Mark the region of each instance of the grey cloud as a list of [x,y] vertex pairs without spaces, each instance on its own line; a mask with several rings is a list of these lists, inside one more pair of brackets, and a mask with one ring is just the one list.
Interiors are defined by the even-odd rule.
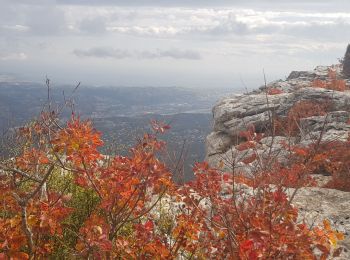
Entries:
[[322,10],[326,11],[335,10],[342,11],[347,8],[350,8],[350,2],[346,0],[274,0],[200,0],[57,0],[57,4],[76,5],[100,5],[123,6],[150,6],[175,7],[179,6],[202,7],[211,6],[218,7],[222,6],[247,7],[258,8],[268,10],[285,10],[289,9],[300,10]]
[[[326,13],[328,14],[312,12],[297,13],[273,12],[265,12],[253,10],[242,10],[238,9],[230,11],[224,9],[220,10],[202,9],[197,10],[191,9],[187,9],[183,12],[179,9],[170,11],[163,7],[164,13],[154,12],[151,10],[140,12],[137,20],[133,24],[121,26],[109,26],[107,31],[123,34],[127,34],[145,37],[193,39],[198,36],[204,36],[210,40],[231,41],[233,37],[255,37],[262,35],[265,37],[274,37],[278,35],[282,37],[292,37],[302,39],[312,39],[332,41],[336,39],[346,40],[350,32],[350,15],[343,13]],[[181,17],[180,22],[175,23],[164,18],[164,14],[171,14],[172,11],[175,18]],[[153,14],[152,19],[144,22],[142,14],[146,17]],[[193,17],[197,17],[197,21],[193,23]]]
[[147,51],[142,52],[137,55],[138,57],[147,59],[164,58],[183,59],[196,60],[200,60],[201,56],[199,52],[191,50],[190,50],[170,49],[169,50],[165,50]]
[[34,34],[39,34],[46,35],[55,34],[60,32],[65,29],[65,17],[63,11],[54,6],[49,5],[45,6],[39,6],[34,8],[30,8],[30,10],[27,10],[27,15],[26,24]]
[[73,51],[74,54],[79,57],[89,57],[104,58],[108,58],[121,59],[128,58],[134,56],[129,51],[125,50],[116,49],[104,47],[95,47],[97,48],[93,48],[85,50],[81,50],[77,49]]
[[342,40],[347,39],[350,32],[350,20],[348,17],[348,21],[337,19],[326,19],[321,15],[313,20],[308,20],[307,17],[302,17],[295,21],[290,21],[282,16],[275,20],[267,18],[263,23],[258,21],[252,22],[242,22],[229,18],[221,22],[216,27],[203,32],[214,35],[219,34],[224,37],[231,34],[242,35],[249,35],[253,36],[262,35],[274,37],[280,35],[280,37],[294,37],[300,39],[307,39],[327,41]]
[[185,50],[175,49],[161,50],[159,49],[151,51],[141,51],[135,50],[131,51],[122,49],[115,49],[107,47],[97,47],[85,50],[81,50],[77,49],[72,52],[79,57],[87,57],[104,58],[123,59],[128,58],[147,59],[151,59],[168,58],[177,59],[198,60],[202,58],[199,52],[191,50]]
[[[65,14],[61,7],[57,6],[55,1],[51,0],[46,1],[42,0],[34,1],[18,1],[0,0],[1,4],[0,13],[0,27],[6,28],[9,32],[9,29],[15,29],[20,27],[24,28],[25,26],[31,34],[48,35],[55,34],[62,31],[66,27],[65,20]],[[18,33],[21,30],[17,30]]]
[[[140,5],[153,5],[157,6],[166,5],[177,5],[182,4],[191,5],[231,5],[245,3],[260,3],[264,4],[268,3],[276,5],[276,0],[214,0],[216,1],[208,0],[131,0],[127,1],[123,0],[57,0],[57,2],[62,4],[83,5],[125,5],[129,6]],[[329,3],[329,0],[279,0],[278,4],[303,3],[303,4],[307,3],[312,4],[325,4]],[[333,0],[333,3],[344,3],[347,1],[341,0]]]
[[[197,10],[193,9],[179,9],[172,11],[167,10],[166,7],[152,13],[152,10],[141,12],[139,12],[138,17],[140,21],[148,15],[152,16],[153,21],[144,23],[140,22],[132,25],[116,26],[107,27],[109,31],[113,32],[129,34],[133,35],[146,36],[166,37],[186,35],[192,36],[197,35],[223,35],[232,34],[241,35],[250,33],[254,31],[250,27],[249,23],[240,21],[235,13],[231,12],[220,13],[209,9],[201,9]],[[178,23],[168,20],[169,17],[173,17],[173,20],[177,20],[182,21]],[[197,19],[201,22],[193,22],[193,19]]]
[[[210,4],[213,2],[209,0],[190,1],[182,0],[178,1],[174,0],[133,0],[129,1],[121,0],[100,0],[102,1],[96,0],[57,0],[57,2],[61,4],[78,5],[103,5],[126,6],[179,6],[184,5],[188,6],[197,5]],[[215,2],[219,5],[220,4],[228,4],[233,1],[225,0],[219,0]],[[237,1],[237,0],[233,2],[244,2],[240,0]]]
[[104,18],[100,16],[100,17],[89,18],[85,19],[80,22],[79,29],[83,32],[95,34],[98,33],[102,33],[106,32],[106,24],[105,19],[102,19]]
[[347,40],[349,39],[350,29],[350,22],[340,20],[336,20],[329,23],[323,24],[319,22],[311,22],[307,24],[303,25],[294,25],[285,28],[284,33],[287,34],[292,35],[296,37],[302,37],[308,39],[318,40],[323,41],[328,41]]
[[249,25],[237,19],[236,15],[232,14],[229,14],[227,18],[218,25],[212,28],[207,29],[207,32],[213,34],[225,34],[229,33],[230,34],[232,33],[240,35],[245,34],[250,32]]
[[58,1],[54,0],[15,0],[17,1],[11,0],[1,0],[0,3],[9,3],[14,4],[15,1],[15,4],[29,5],[33,5],[40,6],[48,4],[54,4]]

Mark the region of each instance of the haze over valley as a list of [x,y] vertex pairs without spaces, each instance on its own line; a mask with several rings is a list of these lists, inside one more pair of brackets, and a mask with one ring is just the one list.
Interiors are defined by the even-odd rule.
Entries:
[[[110,150],[105,149],[104,153],[117,152],[125,154],[145,132],[149,132],[151,119],[170,124],[171,128],[162,138],[168,143],[169,151],[173,151],[170,157],[172,161],[176,161],[183,151],[185,157],[186,179],[190,178],[190,173],[194,162],[203,161],[205,156],[205,138],[211,129],[212,117],[211,109],[217,100],[234,92],[234,89],[196,89],[173,87],[92,87],[81,85],[76,90],[74,86],[56,86],[52,84],[50,88],[50,99],[56,108],[66,104],[62,112],[62,117],[68,119],[72,110],[81,117],[91,119],[97,129],[103,133],[103,139],[109,146]],[[18,127],[36,117],[48,102],[48,93],[46,84],[15,81],[2,81],[0,85],[0,127],[3,132],[10,128]]]

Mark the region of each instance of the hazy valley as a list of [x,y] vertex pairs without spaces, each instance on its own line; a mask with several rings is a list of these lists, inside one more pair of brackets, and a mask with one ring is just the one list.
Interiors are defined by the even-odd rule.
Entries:
[[[211,109],[217,100],[232,93],[230,89],[204,89],[199,90],[186,88],[172,87],[90,87],[81,85],[76,90],[74,86],[51,86],[49,95],[54,107],[61,107],[66,104],[62,112],[62,118],[68,118],[73,110],[82,117],[91,119],[97,129],[103,133],[103,138],[109,145],[104,152],[109,153],[116,152],[126,154],[128,150],[144,132],[150,131],[150,122],[154,119],[170,125],[171,129],[163,137],[172,152],[167,159],[175,163],[182,155],[185,159],[186,180],[191,177],[191,169],[194,162],[204,160],[205,154],[205,138],[210,132],[212,125],[212,116]],[[48,101],[47,85],[37,83],[19,82],[0,82],[0,128],[3,132],[9,129],[19,126],[37,116]]]

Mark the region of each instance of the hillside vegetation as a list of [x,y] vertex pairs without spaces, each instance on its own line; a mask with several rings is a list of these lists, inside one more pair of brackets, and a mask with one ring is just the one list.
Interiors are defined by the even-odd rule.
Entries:
[[[55,112],[49,107],[48,112],[43,112],[38,119],[19,129],[17,135],[12,144],[14,156],[1,162],[0,197],[2,206],[0,212],[0,257],[22,259],[54,258],[137,259],[213,258],[266,259],[313,259],[339,255],[343,249],[337,247],[337,241],[344,239],[344,234],[333,229],[329,220],[325,219],[320,225],[309,226],[298,217],[298,209],[292,204],[299,187],[317,185],[310,174],[320,167],[325,167],[332,172],[335,181],[348,166],[349,160],[348,140],[333,150],[318,143],[303,147],[283,144],[289,155],[287,161],[281,164],[273,154],[268,158],[258,158],[258,153],[253,153],[241,162],[246,165],[258,159],[260,166],[253,166],[254,175],[247,175],[232,166],[231,171],[223,170],[224,165],[214,169],[206,163],[198,163],[194,168],[195,180],[180,186],[173,182],[171,171],[158,157],[165,151],[165,144],[157,138],[170,127],[161,123],[152,122],[152,133],[147,133],[130,152],[128,156],[105,156],[98,151],[103,144],[100,133],[95,130],[90,121],[85,121],[74,115],[67,123],[61,123]],[[253,126],[240,133],[240,150],[254,149],[265,133],[255,131]],[[292,113],[284,125],[292,127],[296,119]],[[293,194],[288,193],[290,187],[294,188]],[[323,162],[333,162],[328,165]]]

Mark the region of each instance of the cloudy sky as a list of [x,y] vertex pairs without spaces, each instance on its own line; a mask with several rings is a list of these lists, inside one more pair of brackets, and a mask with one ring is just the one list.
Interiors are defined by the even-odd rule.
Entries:
[[0,75],[9,75],[20,79],[43,82],[46,75],[57,83],[75,83],[80,81],[84,84],[96,85],[141,86],[223,87],[241,88],[244,83],[251,88],[263,84],[263,69],[269,80],[286,77],[291,70],[312,69],[315,65],[335,63],[344,53],[347,44],[350,40],[350,1],[344,0],[134,0],[0,0]]

